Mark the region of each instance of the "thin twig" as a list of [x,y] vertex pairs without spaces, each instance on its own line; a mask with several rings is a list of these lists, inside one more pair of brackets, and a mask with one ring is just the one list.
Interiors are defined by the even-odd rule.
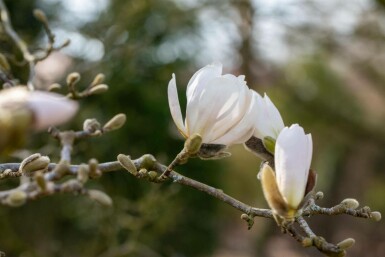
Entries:
[[33,80],[35,73],[35,58],[28,49],[27,45],[18,35],[13,28],[9,15],[9,13],[3,1],[4,0],[0,0],[0,12],[1,22],[7,35],[12,39],[22,53],[24,59],[28,62],[29,68],[29,74],[27,84],[29,90],[34,90]]

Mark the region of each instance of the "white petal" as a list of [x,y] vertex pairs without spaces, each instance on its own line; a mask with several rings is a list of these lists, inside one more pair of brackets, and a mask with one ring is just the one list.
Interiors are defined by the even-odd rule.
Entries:
[[206,66],[197,71],[190,80],[187,86],[187,89],[186,93],[187,97],[187,102],[190,102],[194,95],[200,95],[201,90],[202,90],[210,79],[221,76],[222,70],[222,64],[218,62]]
[[254,118],[256,114],[257,110],[255,103],[255,99],[251,90],[249,90],[249,96],[250,100],[249,104],[248,109],[242,118],[240,122],[239,122],[234,126],[225,134],[221,137],[215,140],[213,143],[220,144],[229,145],[234,144],[243,143],[249,139],[252,135],[254,131]]
[[39,91],[34,91],[29,93],[27,100],[27,104],[29,108],[33,111],[35,120],[34,121],[34,128],[37,130],[42,130],[47,128],[50,126],[54,126],[59,125],[69,120],[76,112],[78,108],[77,102],[68,99],[62,96],[55,93]]
[[275,149],[275,165],[277,181],[278,186],[282,195],[288,204],[293,208],[297,208],[304,196],[312,154],[312,143],[310,135],[305,135],[303,128],[296,123],[289,128],[286,127],[282,130],[277,139]]
[[186,92],[187,98],[186,119],[185,123],[186,133],[190,135],[192,133],[190,130],[190,124],[194,124],[199,118],[197,112],[193,111],[189,114],[189,110],[196,110],[199,103],[199,99],[203,90],[204,90],[210,80],[216,77],[220,77],[222,72],[222,63],[217,62],[210,65],[208,65],[196,72],[190,80],[188,84]]
[[255,121],[255,129],[254,136],[262,139],[268,136],[277,139],[278,136],[281,130],[283,129],[284,125],[282,118],[278,110],[267,95],[265,94],[263,98],[256,93],[255,96],[257,99],[257,104],[259,111],[256,116]]
[[278,110],[267,95],[265,92],[264,98],[266,106],[267,112],[267,114],[269,118],[271,126],[271,129],[274,134],[273,138],[277,138],[280,132],[284,127],[284,123],[279,111]]
[[218,78],[211,79],[202,91],[201,94],[197,100],[197,105],[187,105],[187,111],[186,118],[189,128],[189,134],[199,133],[202,137],[204,143],[207,143],[207,135],[209,134],[213,127],[223,106],[225,106],[229,99],[234,99],[238,98],[240,92],[238,86],[230,81],[222,77],[216,77]]
[[176,83],[175,74],[173,74],[171,79],[168,85],[168,98],[169,106],[173,120],[181,134],[186,138],[188,137],[183,121],[180,105],[178,95]]
[[242,84],[237,80],[230,80],[229,83],[239,84],[238,85],[239,94],[235,95],[234,99],[228,99],[227,102],[220,112],[220,115],[218,116],[213,128],[211,131],[212,135],[211,140],[215,141],[220,137],[231,131],[233,127],[237,126],[237,125],[243,118],[250,108],[250,104],[252,100],[252,96],[251,92],[246,85]]

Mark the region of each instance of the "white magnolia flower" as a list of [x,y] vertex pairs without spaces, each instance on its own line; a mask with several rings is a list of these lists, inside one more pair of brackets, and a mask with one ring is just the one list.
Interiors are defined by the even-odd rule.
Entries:
[[0,92],[0,108],[6,109],[15,108],[26,108],[32,112],[32,127],[36,130],[40,130],[48,128],[50,126],[58,125],[67,121],[76,113],[78,107],[77,103],[58,94],[44,91],[29,91],[24,87],[13,87],[15,88],[5,89]]
[[265,93],[263,98],[257,93],[254,94],[256,103],[257,113],[255,117],[255,127],[254,136],[262,140],[267,137],[270,137],[276,140],[279,134],[284,127],[284,124],[281,116],[278,110],[267,95]]
[[168,85],[168,95],[169,105],[173,119],[178,129],[186,139],[195,134],[199,134],[202,138],[202,142],[208,144],[218,144],[229,145],[244,142],[251,137],[254,130],[253,126],[255,114],[256,115],[254,106],[255,102],[252,91],[247,86],[243,76],[236,77],[230,74],[222,75],[222,65],[218,62],[203,68],[196,72],[190,80],[187,87],[187,102],[185,122],[184,123],[178,98],[175,76],[174,74]]
[[[277,139],[275,149],[275,173],[268,164],[264,164],[261,170],[260,176],[264,195],[273,213],[284,219],[292,220],[307,201],[303,199],[309,196],[309,192],[313,190],[316,180],[316,175],[314,171],[310,170],[310,166],[312,157],[312,139],[311,134],[305,134],[303,128],[296,124],[290,127],[286,127],[282,130]],[[277,222],[279,221],[275,215]]]
[[305,195],[305,191],[308,180],[309,171],[312,157],[312,150],[313,150],[311,134],[305,134],[304,129],[297,124],[295,124],[289,127],[285,127],[279,135],[276,142],[275,151],[275,169],[278,188],[289,207],[297,209]]

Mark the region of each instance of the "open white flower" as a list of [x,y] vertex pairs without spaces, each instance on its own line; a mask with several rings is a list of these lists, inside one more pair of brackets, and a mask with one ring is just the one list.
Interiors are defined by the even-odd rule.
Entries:
[[254,95],[256,103],[257,113],[255,117],[255,127],[254,136],[262,140],[267,137],[271,137],[272,139],[276,140],[279,134],[284,127],[284,124],[281,116],[277,108],[265,93],[263,98],[259,94],[255,93]]
[[36,130],[40,130],[48,128],[50,126],[58,125],[67,121],[75,114],[78,108],[78,104],[75,102],[55,93],[40,91],[29,91],[24,87],[16,87],[0,91],[0,108],[4,109],[13,109],[14,110],[22,108],[28,109],[32,115],[32,122],[31,126]]
[[303,201],[304,197],[312,190],[315,185],[316,175],[310,168],[312,156],[312,139],[311,134],[305,134],[304,130],[297,123],[289,127],[286,127],[282,130],[277,139],[275,149],[275,174],[269,165],[265,164],[261,172],[261,177],[263,190],[266,200],[275,213],[285,218],[293,218],[297,212],[306,201]]
[[251,137],[254,130],[253,126],[256,108],[253,108],[255,101],[252,91],[247,86],[243,76],[236,77],[230,74],[222,75],[222,65],[218,62],[203,68],[196,72],[189,82],[187,88],[187,104],[185,121],[183,122],[182,114],[179,102],[175,77],[174,73],[168,85],[168,95],[169,105],[173,119],[180,132],[186,139],[195,134],[200,134],[203,143],[208,144],[216,144],[229,145],[244,142]]

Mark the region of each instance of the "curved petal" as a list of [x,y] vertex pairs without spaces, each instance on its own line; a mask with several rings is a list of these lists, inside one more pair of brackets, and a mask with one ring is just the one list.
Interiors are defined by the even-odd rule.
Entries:
[[42,130],[48,128],[49,126],[53,126],[61,124],[67,121],[74,116],[78,108],[77,102],[68,99],[60,95],[53,93],[49,92],[37,91],[32,91],[27,99],[27,103],[29,107],[33,111],[35,120],[34,121],[34,128],[37,130]]
[[256,116],[255,121],[255,131],[254,136],[262,139],[268,136],[277,139],[280,132],[284,127],[284,124],[281,116],[278,110],[267,95],[265,94],[263,98],[256,93],[255,97],[257,98],[257,104],[259,111]]
[[176,83],[175,74],[173,74],[171,79],[168,85],[168,99],[170,111],[175,124],[182,135],[186,138],[188,137],[185,126],[184,127],[183,120],[180,105],[178,95]]
[[187,102],[190,102],[194,95],[200,95],[201,91],[210,79],[221,76],[222,70],[222,64],[218,62],[214,62],[213,64],[209,65],[206,66],[197,71],[190,80],[187,86],[186,94],[187,96]]
[[238,86],[227,79],[221,77],[217,77],[209,81],[209,82],[202,91],[199,97],[197,105],[191,106],[187,106],[187,114],[186,118],[189,128],[189,134],[199,133],[202,137],[204,143],[207,143],[207,136],[213,128],[219,114],[222,108],[228,103],[229,103],[229,99],[237,99],[239,96],[239,90]]
[[277,139],[275,149],[275,164],[277,183],[281,193],[289,206],[295,209],[298,207],[304,196],[310,166],[312,151],[312,141],[310,135],[305,135],[303,128],[297,124],[293,124],[290,128],[286,127],[282,130]]
[[254,129],[254,118],[256,114],[257,110],[255,103],[255,99],[251,90],[248,90],[250,100],[248,104],[248,109],[239,122],[234,126],[225,134],[212,142],[218,144],[223,144],[228,145],[242,143],[246,142],[253,135]]
[[284,127],[284,123],[279,111],[267,95],[265,92],[264,96],[265,104],[267,112],[268,120],[269,118],[271,130],[274,135],[273,138],[277,138],[280,132]]
[[206,86],[207,86],[211,79],[221,76],[222,70],[222,64],[218,62],[206,66],[196,72],[190,80],[188,84],[186,92],[187,98],[186,116],[185,125],[187,134],[191,134],[190,124],[194,124],[196,120],[200,118],[196,115],[199,115],[195,111],[200,103],[200,100],[199,100],[203,90],[205,90]]
[[220,114],[217,119],[211,132],[211,140],[215,141],[230,131],[241,121],[248,111],[250,107],[250,104],[252,100],[252,96],[251,92],[244,82],[240,84],[240,81],[235,77],[231,81],[232,83],[237,84],[239,92],[238,97],[233,99],[233,101],[230,105],[230,98],[225,106],[221,109]]

